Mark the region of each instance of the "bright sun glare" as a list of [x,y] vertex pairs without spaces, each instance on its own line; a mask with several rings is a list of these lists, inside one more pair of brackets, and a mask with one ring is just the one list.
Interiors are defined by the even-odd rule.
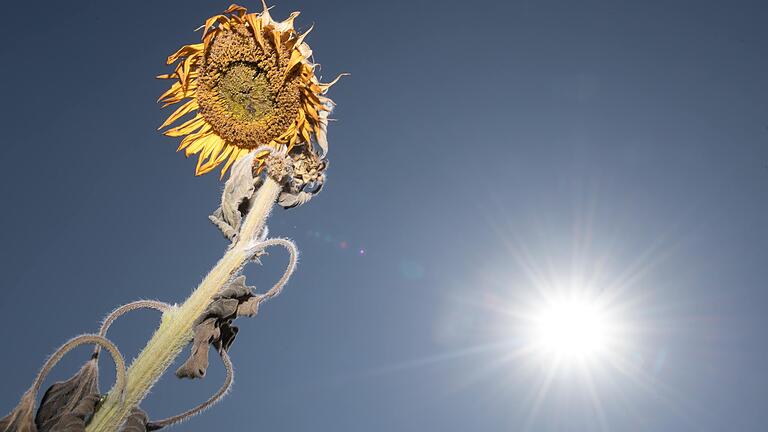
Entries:
[[574,363],[594,363],[611,354],[614,343],[614,333],[618,324],[610,315],[608,310],[597,297],[591,297],[586,293],[564,294],[543,300],[529,317],[530,330],[529,339],[529,346],[533,351],[547,359],[566,365]]

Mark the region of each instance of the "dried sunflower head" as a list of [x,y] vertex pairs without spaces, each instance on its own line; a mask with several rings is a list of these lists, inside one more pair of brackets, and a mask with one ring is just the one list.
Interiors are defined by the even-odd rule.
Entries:
[[[327,153],[326,126],[333,102],[323,95],[338,79],[326,84],[320,83],[315,74],[316,65],[310,60],[312,52],[304,40],[309,31],[299,35],[292,25],[299,12],[294,12],[284,22],[274,21],[265,4],[262,13],[247,13],[246,8],[233,4],[222,14],[207,19],[202,27],[202,42],[184,46],[166,59],[168,64],[176,64],[174,72],[157,78],[175,80],[170,88],[157,100],[165,106],[182,103],[159,128],[169,127],[184,117],[191,116],[186,121],[165,131],[164,135],[183,138],[178,148],[185,151],[186,156],[198,154],[196,175],[203,175],[223,163],[222,176],[233,163],[258,147],[269,146],[275,149],[296,154],[295,147],[303,146],[298,153],[309,152],[315,154],[314,144],[318,145],[321,158]],[[256,169],[262,170],[268,151],[256,155]]]

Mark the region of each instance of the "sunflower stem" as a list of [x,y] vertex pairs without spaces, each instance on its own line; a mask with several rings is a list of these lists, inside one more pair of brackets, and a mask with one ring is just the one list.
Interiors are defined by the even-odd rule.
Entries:
[[252,242],[261,231],[281,189],[281,185],[269,176],[258,190],[238,236],[237,240],[208,274],[181,307],[174,307],[164,313],[160,326],[127,371],[127,382],[123,402],[111,391],[87,428],[86,432],[116,432],[133,408],[138,406],[158,380],[192,338],[194,322],[203,312],[213,297],[245,264],[251,256],[250,249]]

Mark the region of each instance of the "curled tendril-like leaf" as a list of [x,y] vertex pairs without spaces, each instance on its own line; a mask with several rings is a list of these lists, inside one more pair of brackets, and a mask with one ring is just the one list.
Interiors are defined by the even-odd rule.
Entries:
[[287,249],[289,253],[289,261],[285,271],[281,277],[264,295],[260,297],[260,301],[272,298],[279,295],[285,285],[288,281],[295,270],[298,262],[298,249],[293,241],[283,238],[273,238],[257,242],[248,248],[249,255],[257,256],[262,253],[266,248],[274,246],[281,246]]
[[[222,351],[221,355],[226,371],[226,377],[224,383],[220,389],[206,401],[195,407],[180,414],[164,419],[150,422],[145,412],[137,408],[132,411],[121,428],[119,432],[139,432],[152,431],[176,424],[196,415],[215,404],[227,394],[233,382],[234,372],[231,361],[227,353]],[[102,325],[99,333],[104,336],[113,322],[127,312],[142,309],[154,309],[165,313],[171,306],[166,303],[152,300],[140,300],[119,307],[109,314]],[[94,357],[98,355],[98,349],[94,353]]]
[[[0,420],[0,432],[36,432],[46,430],[56,430],[60,421],[64,419],[68,423],[88,409],[88,401],[81,405],[81,399],[74,399],[85,390],[92,388],[94,375],[92,368],[96,365],[87,365],[74,376],[88,382],[79,382],[69,387],[64,383],[57,383],[63,388],[75,389],[74,393],[67,391],[62,392],[52,391],[56,385],[46,392],[40,412],[43,416],[39,425],[35,421],[33,417],[36,396],[43,382],[49,373],[64,355],[79,345],[88,344],[98,344],[105,348],[111,355],[116,367],[116,378],[115,389],[122,400],[126,381],[124,360],[116,346],[102,336],[90,334],[84,334],[70,340],[57,349],[45,363],[37,375],[30,389],[23,395],[19,404],[9,415]],[[54,423],[49,422],[50,418],[44,418],[46,413],[53,413],[60,418]],[[87,398],[91,401],[98,400],[100,395],[90,394]],[[94,411],[83,414],[83,419]],[[49,409],[48,407],[62,407],[59,409]],[[94,410],[97,402],[93,402]]]
[[233,366],[227,352],[224,350],[220,352],[221,358],[226,370],[226,375],[224,383],[214,395],[206,401],[196,407],[178,415],[157,421],[153,421],[146,424],[146,431],[153,431],[164,427],[180,423],[204,411],[219,402],[230,390],[234,379],[234,371]]
[[[157,310],[163,313],[167,312],[172,307],[168,304],[163,302],[152,300],[139,300],[121,306],[110,312],[103,321],[99,333],[100,336],[105,337],[108,330],[116,319],[128,312],[141,309],[150,309]],[[101,347],[97,345],[94,350],[93,357],[98,357]]]

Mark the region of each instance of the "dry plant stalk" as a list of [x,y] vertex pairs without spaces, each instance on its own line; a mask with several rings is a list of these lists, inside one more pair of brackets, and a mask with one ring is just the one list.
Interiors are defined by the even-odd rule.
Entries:
[[[23,431],[83,431],[96,432],[157,430],[183,421],[216,404],[231,388],[234,371],[228,352],[239,330],[232,322],[239,317],[256,315],[261,303],[278,295],[297,266],[298,251],[292,240],[267,237],[266,221],[275,203],[287,209],[304,204],[320,191],[326,177],[328,144],[325,133],[334,103],[324,94],[339,78],[325,85],[316,78],[311,49],[304,40],[309,32],[299,34],[292,25],[299,12],[294,12],[284,21],[273,20],[265,3],[260,13],[248,13],[244,7],[232,4],[223,14],[210,17],[199,29],[202,33],[200,42],[184,46],[167,58],[168,65],[175,64],[174,72],[157,77],[172,80],[171,87],[157,100],[165,106],[180,104],[160,127],[165,135],[182,138],[177,151],[198,155],[195,175],[202,175],[222,164],[221,177],[229,172],[218,208],[208,217],[231,243],[225,254],[180,307],[155,300],[141,300],[118,307],[105,318],[98,334],[78,336],[60,348],[45,365],[14,411],[0,421],[0,432]],[[213,347],[222,359],[227,375],[221,388],[205,402],[174,417],[153,421],[139,407],[144,397],[191,340],[191,352],[187,361],[175,372],[179,378],[203,378],[208,366],[209,347]],[[153,309],[162,312],[161,323],[146,346],[126,371],[121,353],[105,336],[115,319],[136,309]],[[240,273],[246,264],[259,258],[271,246],[285,247],[291,256],[283,276],[263,295],[250,288]],[[35,398],[46,375],[66,352],[83,343],[97,344],[90,359],[71,379],[49,387],[35,415]],[[116,385],[104,396],[98,389],[98,359],[102,347],[108,350],[117,366]]]

